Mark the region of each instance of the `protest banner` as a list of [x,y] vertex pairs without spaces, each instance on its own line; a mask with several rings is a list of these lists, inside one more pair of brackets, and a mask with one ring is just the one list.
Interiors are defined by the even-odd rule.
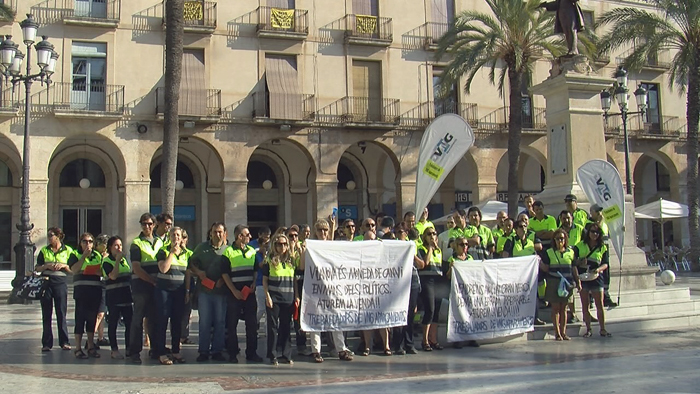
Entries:
[[305,270],[303,294],[301,305],[301,326],[303,331],[312,332],[365,330],[401,326],[406,325],[413,260],[415,253],[415,243],[402,241],[365,241],[359,242],[343,241],[331,242],[308,240],[305,255]]
[[611,164],[604,160],[594,159],[583,164],[577,171],[577,179],[579,184],[588,198],[591,204],[597,204],[603,208],[603,215],[609,230],[609,237],[621,266],[623,257],[625,224],[625,194],[620,175],[616,168]]
[[481,261],[455,262],[452,271],[447,336],[449,342],[490,339],[528,332],[534,329],[537,284],[537,276],[539,259],[536,255],[512,258]]
[[415,210],[418,217],[428,204],[442,183],[454,167],[464,156],[467,151],[474,143],[474,134],[472,128],[461,116],[454,114],[443,114],[432,121],[426,129],[421,140],[416,179]]

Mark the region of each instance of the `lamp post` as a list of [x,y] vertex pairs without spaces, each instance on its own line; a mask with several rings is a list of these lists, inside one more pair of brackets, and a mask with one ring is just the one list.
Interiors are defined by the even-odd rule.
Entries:
[[634,115],[639,114],[644,115],[647,107],[647,91],[640,85],[634,92],[635,97],[639,111],[633,112],[628,111],[628,104],[627,71],[620,65],[614,75],[616,79],[616,87],[614,84],[614,95],[620,111],[619,113],[609,113],[611,106],[611,94],[605,90],[600,93],[601,106],[604,111],[603,115],[606,121],[609,117],[616,116],[621,116],[623,125],[624,147],[625,170],[626,186],[626,194],[632,194],[632,181],[630,168],[629,147],[629,139],[627,127],[627,120],[629,115]]
[[[29,133],[31,112],[30,99],[32,83],[38,80],[42,85],[51,83],[50,77],[54,73],[58,55],[44,35],[42,41],[35,44],[39,24],[35,22],[31,14],[27,14],[27,19],[19,23],[23,36],[23,41],[26,46],[26,55],[20,51],[9,35],[0,44],[0,72],[14,87],[23,81],[25,85],[25,100],[23,148],[23,167],[20,222],[16,225],[19,232],[19,241],[14,247],[16,258],[16,275],[12,283],[13,291],[7,303],[22,303],[26,301],[17,297],[17,291],[23,280],[27,267],[34,267],[34,253],[36,248],[31,239],[31,231],[34,227],[30,220],[29,179],[29,172],[30,142]],[[41,70],[37,73],[32,74],[31,53],[33,46],[36,50],[37,58],[37,64]],[[26,73],[22,76],[21,69],[26,56]]]

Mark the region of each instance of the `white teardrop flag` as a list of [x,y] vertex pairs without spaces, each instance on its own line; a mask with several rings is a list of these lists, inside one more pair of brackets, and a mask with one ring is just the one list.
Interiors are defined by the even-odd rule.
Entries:
[[577,179],[579,184],[592,204],[597,204],[603,208],[603,215],[608,226],[610,239],[621,265],[624,243],[625,221],[625,195],[623,186],[620,175],[616,168],[605,160],[595,159],[585,163],[577,170]]
[[467,122],[461,116],[454,114],[444,114],[433,120],[427,127],[421,140],[417,172],[415,203],[416,215],[419,216],[450,172],[474,143],[474,132]]

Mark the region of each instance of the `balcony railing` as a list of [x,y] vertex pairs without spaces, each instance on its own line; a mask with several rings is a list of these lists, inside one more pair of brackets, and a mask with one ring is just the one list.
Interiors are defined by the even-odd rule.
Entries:
[[[0,4],[3,4],[7,6],[12,10],[16,12],[17,10],[17,0],[0,0]],[[1,18],[0,17],[0,21],[6,21],[9,19]]]
[[[651,54],[646,58],[643,66],[648,69],[661,69],[665,70],[670,69],[671,65],[670,54],[666,49],[655,54]],[[621,66],[625,61],[626,58],[630,56],[633,52],[635,48],[632,48],[621,54],[616,57],[616,63]]]
[[321,123],[328,123],[343,124],[353,126],[374,126],[381,125],[394,127],[393,126],[398,124],[399,118],[400,100],[396,99],[392,99],[368,97],[360,97],[348,96],[334,102],[327,106],[319,110],[318,118]]
[[[510,107],[506,106],[495,110],[479,120],[479,128],[488,131],[502,131],[508,129],[508,124],[510,111]],[[522,120],[522,128],[526,131],[541,131],[546,130],[545,108],[533,107],[529,113],[523,113]]]
[[[253,117],[259,119],[284,120],[296,121],[303,120],[313,120],[315,113],[315,96],[310,94],[279,94],[287,105],[286,111],[283,111],[283,115],[275,114],[270,108],[270,92],[255,92],[252,94],[253,104]],[[298,105],[291,104],[296,102]]]
[[8,86],[0,91],[0,113],[6,113],[8,112],[13,113],[17,112],[19,102],[18,97],[22,89],[17,88],[13,90],[13,86]]
[[393,39],[392,26],[392,19],[385,17],[350,14],[346,15],[346,41],[350,43],[357,44],[386,46],[390,45]]
[[124,85],[109,85],[99,82],[85,83],[87,82],[55,82],[50,85],[50,90],[53,94],[53,107],[55,112],[78,113],[112,114],[119,115],[123,114],[124,110]]
[[[221,90],[215,89],[182,89],[180,95],[178,109],[178,115],[181,117],[193,117],[197,118],[216,117],[221,117]],[[165,100],[165,94],[163,86],[156,88],[156,114],[161,116],[164,112]]]
[[435,118],[441,115],[448,113],[458,114],[465,119],[469,123],[471,127],[476,128],[479,122],[478,115],[478,107],[476,103],[457,103],[451,100],[432,102],[425,102],[407,112],[401,116],[401,125],[408,127],[425,127]]
[[[662,116],[655,122],[648,122],[648,119],[638,114],[628,116],[627,125],[628,134],[632,137],[650,139],[662,139],[677,138],[682,134],[683,126],[679,117],[673,116]],[[618,136],[623,136],[623,126],[621,116],[610,116],[605,123],[605,133]]]
[[259,22],[257,27],[258,35],[281,38],[305,38],[308,34],[308,11],[299,9],[281,9],[273,7],[262,6],[258,8]]
[[[184,6],[184,28],[185,32],[196,32],[212,33],[216,29],[217,23],[217,2],[194,0],[186,0]],[[165,17],[165,1],[163,1],[163,24],[166,25],[167,21]]]
[[424,45],[425,49],[430,50],[434,50],[437,48],[439,39],[445,34],[450,27],[450,24],[446,23],[436,22],[428,22],[423,25],[425,41]]
[[85,22],[89,23],[93,22],[95,23],[110,22],[115,24],[119,22],[121,6],[121,0],[84,1],[76,0],[63,0],[63,8],[66,10],[63,18],[65,23],[78,23]]

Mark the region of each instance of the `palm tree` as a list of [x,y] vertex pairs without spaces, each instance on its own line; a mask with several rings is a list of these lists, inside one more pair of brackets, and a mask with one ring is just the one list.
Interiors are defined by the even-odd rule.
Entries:
[[625,46],[634,45],[634,50],[625,60],[625,66],[630,70],[640,70],[648,57],[656,55],[661,49],[674,51],[669,78],[669,88],[677,87],[680,92],[687,94],[687,140],[686,144],[687,164],[687,188],[689,212],[689,228],[691,264],[693,271],[700,271],[700,235],[699,220],[700,198],[698,188],[698,125],[700,118],[700,0],[647,0],[660,10],[652,13],[639,8],[616,8],[601,16],[597,25],[612,25],[610,31],[600,39],[599,48],[602,53],[608,53]]
[[15,12],[10,5],[4,3],[4,2],[0,1],[0,20],[5,21],[13,21],[15,16]]
[[163,158],[161,172],[161,191],[162,213],[174,214],[176,174],[179,137],[179,127],[178,110],[182,69],[184,26],[184,0],[166,0],[165,5],[166,31],[165,52],[164,122],[163,143]]
[[461,77],[466,76],[465,93],[469,93],[473,79],[482,68],[489,68],[490,83],[495,84],[496,74],[498,70],[498,93],[503,96],[507,77],[510,110],[508,122],[508,159],[509,165],[508,188],[508,212],[513,217],[517,216],[518,190],[518,170],[523,119],[521,88],[524,78],[531,73],[533,65],[544,52],[556,57],[566,52],[563,40],[554,38],[554,15],[539,8],[540,0],[485,0],[493,15],[474,10],[466,11],[457,16],[454,24],[438,42],[437,60],[447,54],[453,55],[439,81],[443,88],[459,83]]

